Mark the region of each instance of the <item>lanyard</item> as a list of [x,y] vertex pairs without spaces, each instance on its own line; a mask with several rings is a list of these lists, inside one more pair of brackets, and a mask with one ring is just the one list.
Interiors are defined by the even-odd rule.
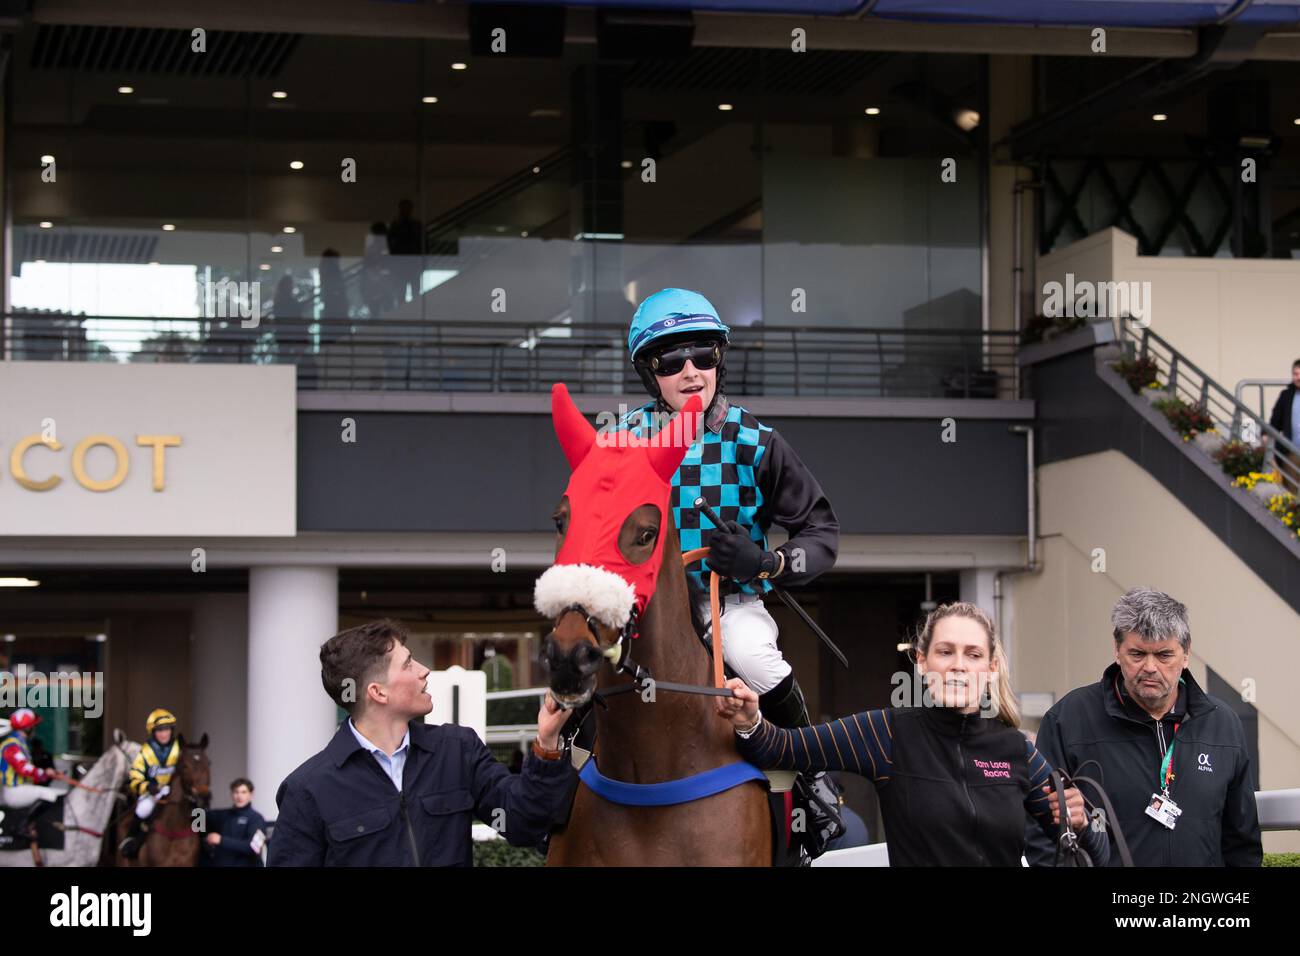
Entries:
[[1172,756],[1176,734],[1181,723],[1176,721],[1174,724],[1173,735],[1170,739],[1170,743],[1162,761],[1160,772],[1160,784],[1164,793],[1168,795],[1169,785],[1174,776],[1172,772]]

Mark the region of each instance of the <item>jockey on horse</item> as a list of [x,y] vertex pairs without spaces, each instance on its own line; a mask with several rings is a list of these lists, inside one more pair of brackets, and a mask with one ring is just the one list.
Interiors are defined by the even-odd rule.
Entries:
[[[721,575],[724,664],[759,694],[764,715],[781,727],[810,726],[804,695],[777,645],[778,627],[761,600],[773,580],[785,585],[808,583],[833,566],[838,550],[838,521],[817,480],[781,435],[725,396],[725,358],[730,332],[710,302],[698,292],[669,288],[651,295],[637,308],[627,336],[631,360],[653,401],[627,414],[618,426],[648,437],[698,393],[704,407],[703,430],[673,477],[671,505],[683,552],[708,546],[710,557],[687,575],[700,620],[709,621],[706,568]],[[797,788],[809,812],[808,853],[815,858],[844,829],[838,810],[842,801],[838,787],[823,773],[802,775]],[[766,532],[774,522],[787,530],[790,539],[776,550],[768,550]],[[728,527],[716,529],[693,505],[701,495]]]
[[27,808],[39,803],[45,804],[34,810],[28,818],[29,828],[37,816],[65,792],[43,785],[56,777],[55,772],[37,767],[32,760],[29,736],[41,719],[30,709],[21,707],[6,720],[0,718],[0,806],[15,809]]
[[154,812],[159,799],[166,796],[181,756],[181,747],[174,733],[176,718],[171,712],[160,708],[152,711],[146,721],[147,740],[132,763],[129,771],[128,786],[131,794],[137,798],[130,830],[119,846],[119,850],[126,859],[134,859],[139,853],[147,827],[147,822]]

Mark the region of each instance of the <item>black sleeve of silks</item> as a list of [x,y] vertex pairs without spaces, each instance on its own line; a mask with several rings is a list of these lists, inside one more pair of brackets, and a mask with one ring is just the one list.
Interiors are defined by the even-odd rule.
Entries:
[[774,581],[783,586],[806,584],[834,566],[839,545],[839,524],[828,500],[816,478],[779,433],[773,430],[755,479],[764,497],[764,508],[771,522],[788,531],[789,540],[777,549],[785,554],[786,568]]

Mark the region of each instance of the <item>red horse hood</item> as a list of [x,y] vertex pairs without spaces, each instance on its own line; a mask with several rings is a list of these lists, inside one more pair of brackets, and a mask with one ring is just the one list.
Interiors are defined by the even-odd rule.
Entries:
[[631,564],[618,549],[618,533],[630,513],[644,503],[658,506],[662,521],[673,521],[670,505],[671,480],[700,431],[702,403],[693,396],[682,411],[651,440],[637,439],[628,431],[597,432],[575,406],[564,384],[558,383],[552,387],[552,414],[555,431],[572,471],[566,491],[571,511],[564,541],[552,567],[539,576],[534,595],[536,610],[553,621],[566,606],[580,603],[593,617],[611,627],[621,628],[627,623],[633,604],[641,614],[653,595],[662,558],[664,534],[659,535],[650,558],[639,564]]

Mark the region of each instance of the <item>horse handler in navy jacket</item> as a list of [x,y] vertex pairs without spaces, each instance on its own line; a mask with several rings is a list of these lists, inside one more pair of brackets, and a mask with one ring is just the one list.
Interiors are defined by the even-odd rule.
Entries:
[[322,681],[329,696],[350,714],[325,749],[294,770],[276,793],[279,815],[268,846],[269,866],[471,866],[471,828],[473,816],[500,831],[513,846],[535,846],[564,816],[574,770],[559,748],[559,732],[567,716],[548,695],[538,715],[539,734],[520,774],[512,775],[470,728],[423,723],[433,704],[424,687],[429,669],[415,661],[406,646],[407,633],[400,623],[384,619],[344,631],[325,642],[320,651]]

